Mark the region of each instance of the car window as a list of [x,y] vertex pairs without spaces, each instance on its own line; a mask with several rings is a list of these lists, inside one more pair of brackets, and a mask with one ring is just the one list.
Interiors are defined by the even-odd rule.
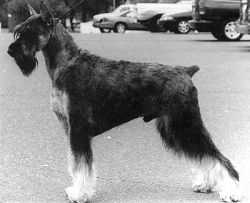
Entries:
[[136,18],[137,16],[137,11],[135,10],[131,10],[127,12],[126,11],[125,15],[122,16],[127,17]]
[[117,8],[113,11],[113,13],[120,14],[130,10],[131,9],[127,6],[121,6]]
[[161,3],[176,3],[181,1],[183,0],[161,0]]
[[125,11],[121,13],[120,14],[119,16],[123,17],[127,17],[127,16],[129,13],[129,11]]
[[129,7],[122,7],[120,10],[120,12],[122,12],[129,11]]

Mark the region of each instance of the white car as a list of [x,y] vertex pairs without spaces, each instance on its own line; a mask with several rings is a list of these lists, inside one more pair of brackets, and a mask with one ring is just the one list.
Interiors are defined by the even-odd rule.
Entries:
[[137,9],[135,5],[131,5],[127,4],[129,5],[122,5],[110,13],[106,13],[95,15],[93,18],[93,26],[100,29],[101,32],[110,32],[113,30],[114,32],[123,33],[127,30],[143,30],[147,29],[146,27],[139,22],[138,23]]
[[93,18],[93,26],[100,29],[101,32],[111,32],[112,30],[115,32],[123,33],[127,30],[145,30],[156,31],[160,28],[157,22],[160,18],[163,13],[168,9],[166,8],[174,3],[169,4],[167,3],[139,3],[137,4],[128,4],[122,5],[110,13],[106,13],[95,15]]

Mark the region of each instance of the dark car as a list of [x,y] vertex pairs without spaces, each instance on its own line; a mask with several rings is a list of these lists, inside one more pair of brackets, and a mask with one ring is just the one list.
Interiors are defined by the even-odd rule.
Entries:
[[239,18],[240,0],[193,0],[193,20],[190,21],[191,26],[201,32],[211,32],[216,39],[223,41],[237,41],[241,39],[243,35],[237,31],[236,26],[236,22]]
[[162,15],[158,22],[160,27],[166,31],[168,30],[173,32],[181,34],[185,34],[189,33],[192,29],[188,21],[192,19],[192,12],[190,11],[191,12],[186,12],[175,14],[170,15],[166,14]]
[[185,34],[189,33],[191,29],[190,25],[188,21],[192,19],[192,2],[190,1],[183,0],[181,1],[180,1],[171,7],[168,8],[158,21],[158,23],[160,26],[162,28],[167,31],[168,30],[177,33]]

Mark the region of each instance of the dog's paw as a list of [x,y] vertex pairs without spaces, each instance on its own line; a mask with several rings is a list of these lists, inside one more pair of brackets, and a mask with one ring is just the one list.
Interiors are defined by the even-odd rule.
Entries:
[[239,181],[236,180],[231,178],[226,178],[228,179],[224,179],[224,181],[218,183],[217,189],[220,199],[224,202],[240,202],[242,198],[242,195],[240,186]]
[[207,186],[209,185],[203,184],[193,184],[192,188],[194,192],[199,193],[209,193],[213,192],[211,188],[212,187]]
[[83,193],[78,190],[72,186],[67,188],[66,187],[65,192],[69,201],[73,203],[87,203],[89,200],[89,196],[85,193]]
[[219,192],[220,199],[224,202],[240,202],[242,198],[242,196],[240,192],[238,191],[233,192],[221,191],[223,192]]

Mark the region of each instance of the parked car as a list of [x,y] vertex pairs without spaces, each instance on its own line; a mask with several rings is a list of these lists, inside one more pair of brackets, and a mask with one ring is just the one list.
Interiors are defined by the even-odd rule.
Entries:
[[211,32],[216,39],[223,41],[237,41],[241,39],[243,35],[236,30],[236,21],[238,20],[239,16],[240,0],[193,0],[193,8],[192,12],[193,18],[190,22],[191,27],[201,32],[205,31],[206,32]]
[[176,33],[185,34],[189,33],[191,29],[190,25],[188,21],[192,19],[192,2],[189,0],[182,0],[177,3],[173,5],[174,6],[168,8],[158,21],[158,23],[165,31],[168,30]]
[[138,14],[138,22],[145,26],[147,30],[151,31],[152,32],[160,32],[165,30],[160,26],[158,22],[162,15],[163,15],[162,11],[160,14],[158,11],[151,10],[147,10],[149,11],[145,11],[142,13]]
[[185,34],[189,33],[192,29],[188,21],[192,19],[192,12],[190,11],[191,12],[186,12],[175,14],[170,14],[172,15],[167,14],[163,14],[161,18],[160,18],[158,22],[160,27],[166,31],[168,30],[179,34]]
[[148,28],[142,24],[138,21],[137,10],[136,5],[132,5],[126,4],[128,5],[122,5],[110,13],[106,13],[95,15],[93,18],[93,26],[97,28],[99,28],[102,33],[107,32],[111,32],[112,30],[115,32],[119,33],[123,33],[127,30],[145,30]]
[[[112,31],[122,33],[128,30],[149,30],[153,32],[157,31],[161,31],[160,27],[158,23],[159,19],[161,18],[162,14],[168,11],[176,10],[177,6],[175,5],[179,4],[180,0],[175,0],[168,3],[146,3],[128,4],[122,5],[110,13],[98,14],[93,17],[94,23],[93,21],[93,26],[100,29],[101,32],[110,32]],[[191,1],[189,0],[189,6],[191,11],[192,6]],[[188,4],[182,3],[184,7]]]

